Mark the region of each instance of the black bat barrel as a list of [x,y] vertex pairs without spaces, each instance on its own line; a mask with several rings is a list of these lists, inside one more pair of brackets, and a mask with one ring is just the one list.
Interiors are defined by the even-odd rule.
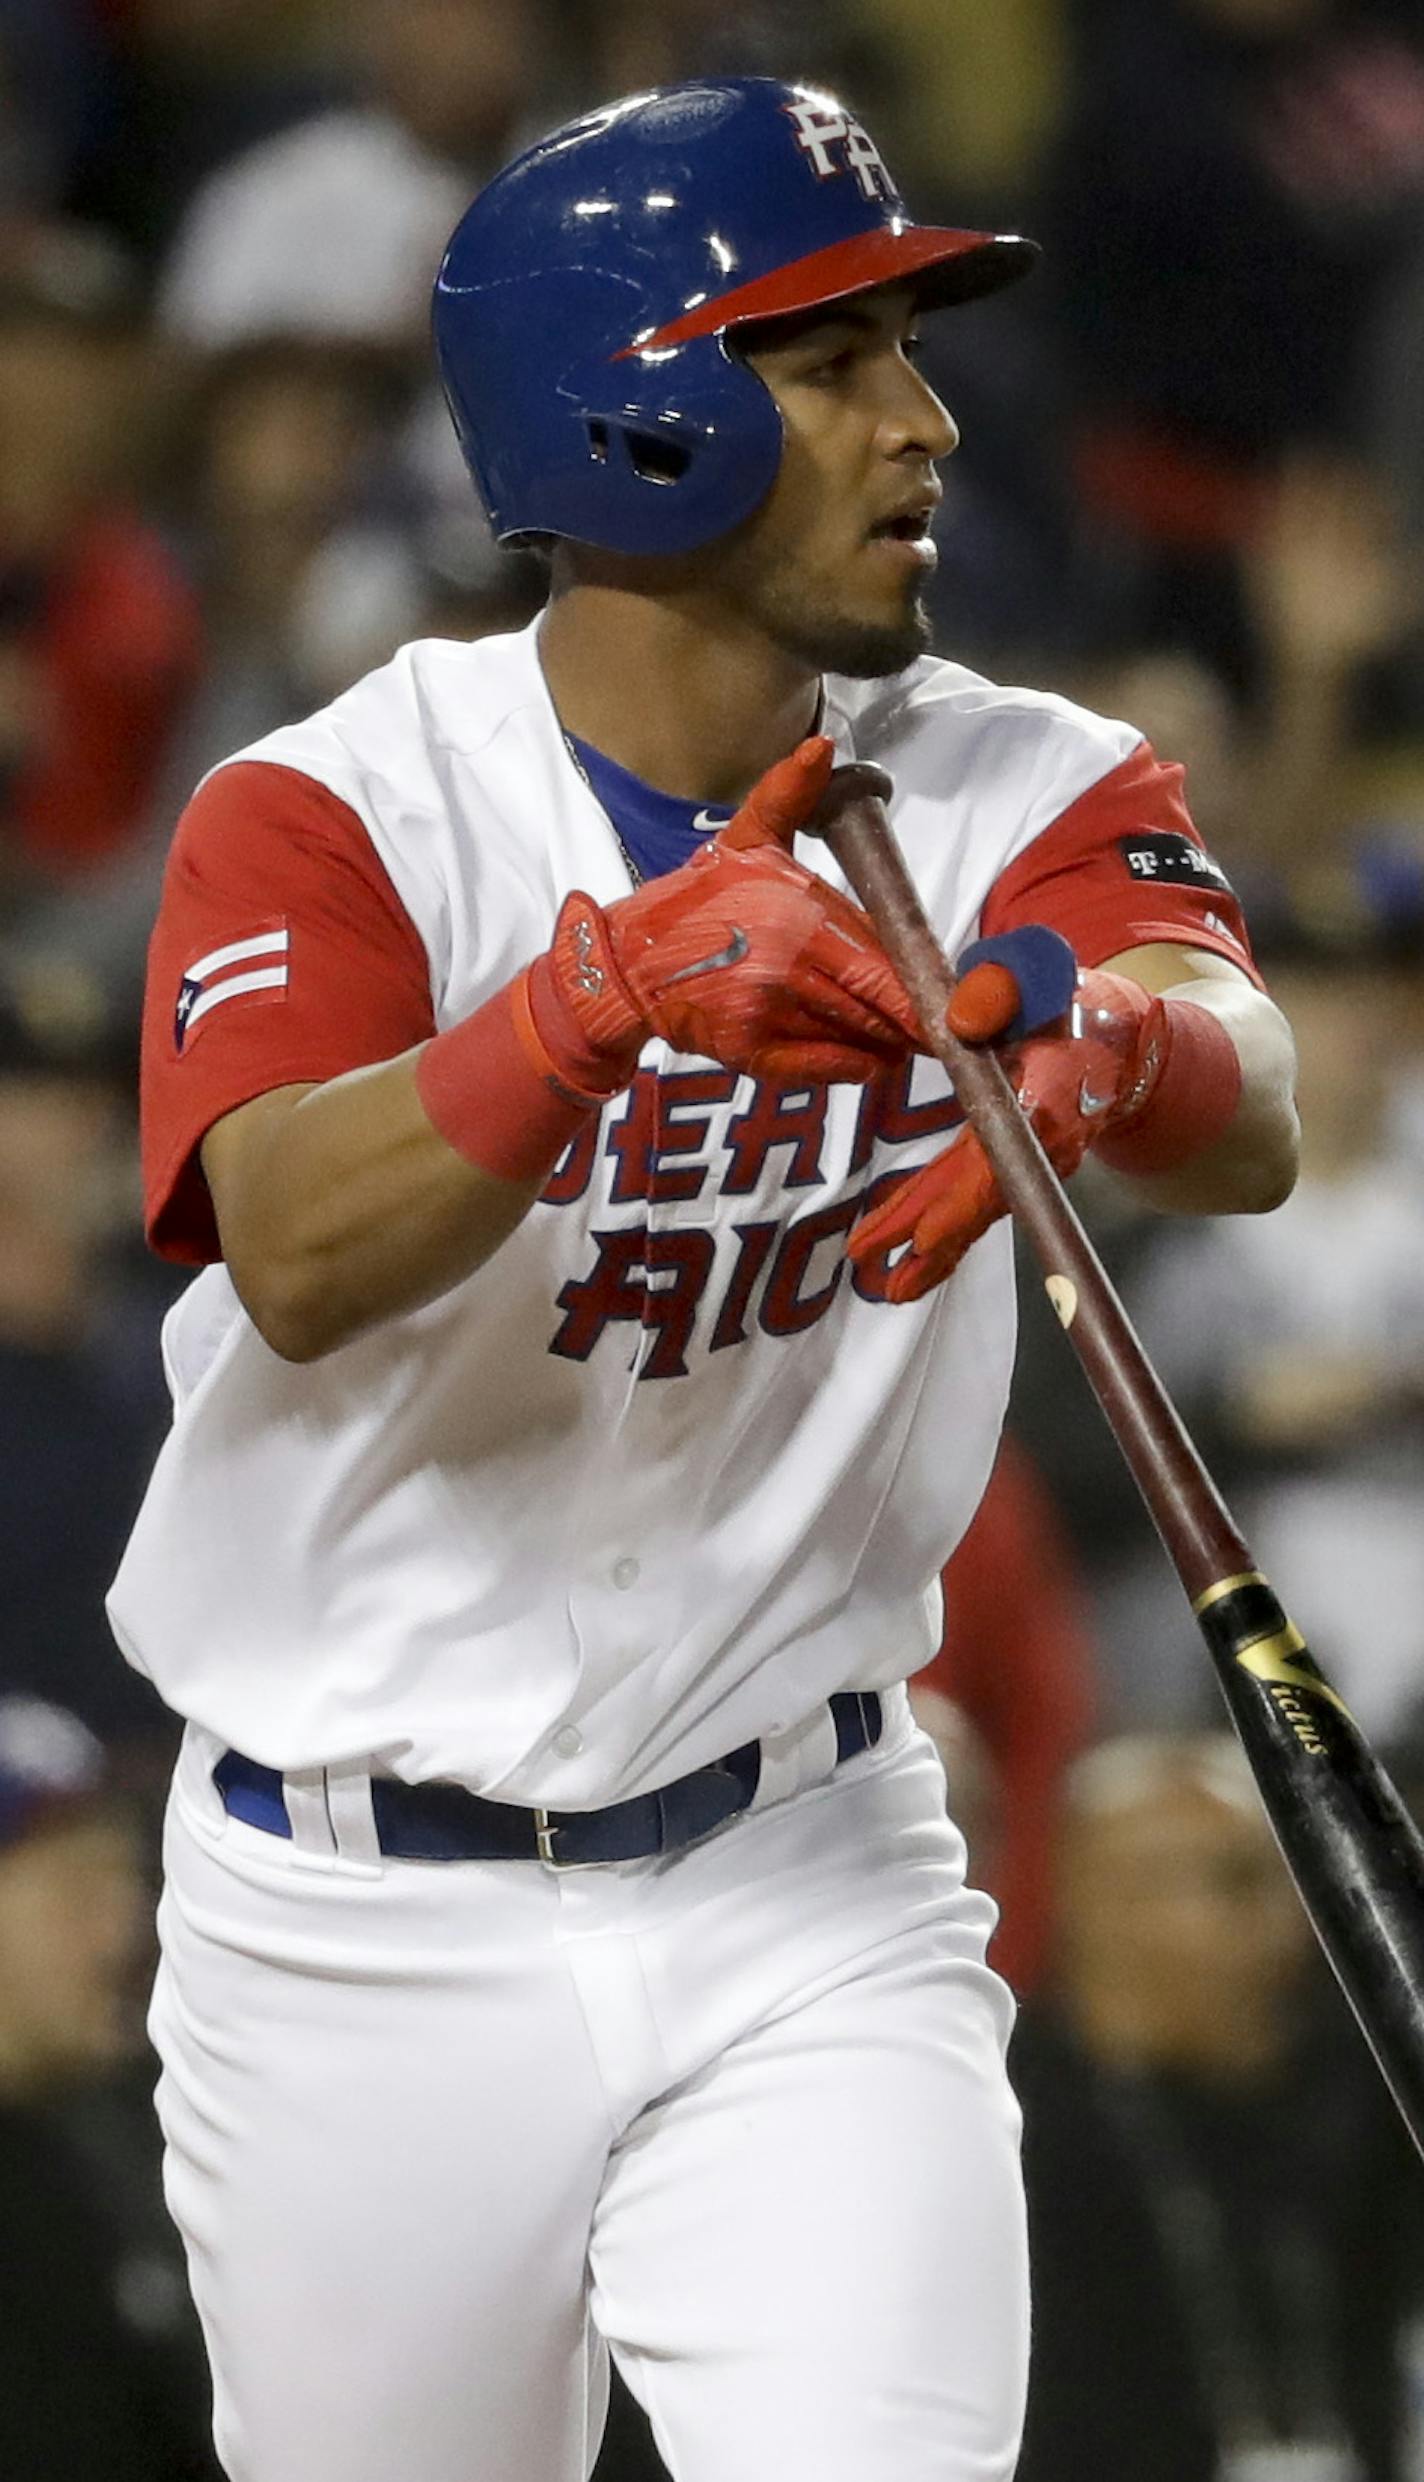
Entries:
[[1263,1576],[1252,1572],[1222,1582],[1197,1599],[1196,1615],[1278,1842],[1312,1924],[1416,2145],[1424,2151],[1424,1840],[1394,1785]]

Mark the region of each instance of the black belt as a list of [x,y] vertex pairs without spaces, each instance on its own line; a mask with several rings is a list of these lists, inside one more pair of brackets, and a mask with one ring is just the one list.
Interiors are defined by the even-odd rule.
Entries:
[[[749,1807],[758,1788],[762,1745],[752,1741],[721,1759],[650,1793],[591,1812],[549,1811],[489,1800],[449,1781],[413,1785],[375,1776],[370,1784],[378,1848],[386,1857],[432,1861],[538,1859],[558,1868],[646,1858],[694,1843]],[[280,1772],[229,1749],[215,1764],[212,1777],[228,1814],[256,1828],[290,1840],[292,1830]],[[828,1703],[835,1726],[838,1764],[878,1743],[883,1723],[882,1700],[873,1692],[835,1694]]]

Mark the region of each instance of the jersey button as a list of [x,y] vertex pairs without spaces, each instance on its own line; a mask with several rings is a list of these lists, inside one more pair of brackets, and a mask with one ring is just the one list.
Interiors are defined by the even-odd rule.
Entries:
[[636,1584],[641,1572],[639,1560],[630,1556],[625,1556],[617,1559],[612,1571],[613,1582],[617,1588],[625,1590]]
[[572,1725],[564,1727],[556,1734],[553,1745],[556,1752],[560,1757],[571,1759],[579,1755],[583,1747],[582,1734]]

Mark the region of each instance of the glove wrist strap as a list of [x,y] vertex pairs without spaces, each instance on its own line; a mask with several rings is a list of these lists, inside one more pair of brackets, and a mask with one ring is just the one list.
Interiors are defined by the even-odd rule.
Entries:
[[446,1143],[475,1168],[511,1182],[541,1185],[570,1141],[616,1087],[589,1093],[568,1082],[542,1038],[530,997],[531,971],[525,971],[472,1014],[425,1045],[416,1064],[416,1090],[427,1117]]
[[1206,1151],[1228,1128],[1235,1115],[1242,1091],[1242,1071],[1236,1047],[1228,1030],[1208,1008],[1182,995],[1161,1001],[1145,1025],[1144,1066],[1148,1066],[1154,1042],[1161,1054],[1144,1097],[1127,1119],[1106,1132],[1092,1150],[1111,1170],[1137,1178],[1168,1172]]

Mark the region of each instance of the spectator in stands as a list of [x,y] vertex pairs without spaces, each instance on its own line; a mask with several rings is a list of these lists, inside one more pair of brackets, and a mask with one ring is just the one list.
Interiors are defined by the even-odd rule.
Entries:
[[[1340,466],[1301,457],[1284,466],[1242,567],[1260,635],[1260,692],[1247,717],[1204,661],[1186,650],[1128,653],[1115,662],[1071,668],[1059,682],[1096,711],[1131,717],[1164,759],[1185,762],[1188,802],[1210,850],[1226,868],[1256,933],[1288,964],[1308,922],[1319,926],[1318,963],[1345,971],[1377,1040],[1392,1057],[1389,1095],[1374,1145],[1395,1187],[1424,1163],[1424,971],[1405,975],[1386,958],[1424,949],[1424,795],[1397,763],[1388,771],[1393,795],[1380,816],[1378,763],[1359,732],[1361,682],[1408,609],[1407,581],[1375,495],[1361,491]],[[1023,1284],[1013,1418],[1050,1486],[1084,1566],[1100,1665],[1101,1725],[1114,1730],[1192,1720],[1213,1712],[1213,1689],[1182,1599],[1116,1447],[1035,1277]],[[1172,1307],[1179,1261],[1161,1219],[1135,1211],[1118,1184],[1088,1168],[1074,1189],[1118,1289],[1143,1316],[1209,1465],[1232,1497],[1250,1489],[1260,1458],[1241,1428],[1229,1388],[1206,1376],[1204,1364],[1229,1362],[1245,1312],[1228,1297],[1234,1254],[1203,1227],[1181,1255],[1200,1272],[1191,1310]],[[1365,954],[1349,969],[1349,949],[1362,940]],[[1242,1499],[1252,1531],[1256,1502]]]
[[65,2122],[64,2106],[111,2075],[140,2044],[137,1974],[145,1959],[148,1900],[140,1846],[133,1823],[106,1792],[100,1749],[73,1717],[45,1702],[0,1697],[0,2231],[0,2471],[12,2482],[201,2482],[213,2475],[181,2330],[159,2333],[153,2269],[132,2255],[122,2220],[113,2216]]
[[[529,557],[498,551],[476,511],[461,467],[458,507],[445,511],[438,482],[421,472],[393,431],[391,379],[361,351],[274,337],[212,358],[197,375],[174,499],[202,614],[205,659],[137,836],[110,862],[24,914],[25,947],[33,954],[57,953],[98,979],[118,1016],[138,1014],[146,950],[173,823],[200,776],[262,733],[327,701],[413,636],[475,634],[523,625],[543,600],[548,576]],[[0,647],[0,753],[5,739],[6,674]],[[442,408],[443,441],[454,437]]]
[[[1203,1412],[1232,1459],[1231,1493],[1254,1551],[1368,1731],[1389,1733],[1417,1692],[1424,1641],[1424,1529],[1420,1523],[1419,1475],[1424,1468],[1424,1192],[1416,1163],[1400,1151],[1392,1110],[1393,1088],[1407,1060],[1400,979],[1417,982],[1421,964],[1393,965],[1385,932],[1342,925],[1338,955],[1324,927],[1293,930],[1294,953],[1271,961],[1272,986],[1292,1019],[1300,1057],[1301,1173],[1294,1197],[1271,1217],[1159,1234],[1129,1302],[1145,1342],[1189,1420]],[[1145,1581],[1117,1615],[1118,1637],[1161,1633],[1175,1589]]]
[[180,802],[202,771],[261,733],[328,698],[395,649],[415,617],[414,589],[408,584],[409,556],[397,541],[392,602],[357,592],[352,579],[325,629],[346,632],[340,654],[328,654],[322,634],[325,604],[314,578],[325,551],[352,519],[382,445],[380,393],[361,358],[292,337],[253,343],[215,361],[202,380],[194,424],[192,541],[210,641],[210,662],[179,752]]
[[[68,209],[111,230],[150,265],[163,255],[196,188],[217,166],[341,97],[342,57],[349,44],[345,0],[100,0],[63,0],[108,39],[101,110],[91,114],[91,139],[73,166]],[[48,15],[54,0],[20,0],[36,16]]]
[[0,18],[0,215],[9,220],[29,214],[50,214],[62,206],[69,180],[104,113],[105,50],[94,10],[83,0],[7,0]]
[[[1256,645],[1257,687],[1249,717],[1242,714],[1208,664],[1184,648],[1129,654],[1121,661],[1090,666],[1077,677],[1075,692],[1098,711],[1132,717],[1163,758],[1185,764],[1191,811],[1208,845],[1230,874],[1249,916],[1283,909],[1291,876],[1318,865],[1350,867],[1375,803],[1362,726],[1371,670],[1406,634],[1420,605],[1420,588],[1391,533],[1387,509],[1364,475],[1347,464],[1299,454],[1286,460],[1261,502],[1257,524],[1240,549],[1240,577]],[[1424,803],[1415,795],[1416,820],[1424,826]]]
[[80,876],[121,849],[141,822],[198,662],[197,619],[193,596],[169,551],[129,498],[144,348],[129,315],[121,271],[80,237],[47,232],[27,243],[22,261],[0,264],[0,913]]
[[1371,2063],[1330,1992],[1312,2025],[1311,1941],[1236,1743],[1216,1733],[1196,1739],[1147,1738],[1105,1744],[1078,1763],[1069,1785],[1049,1996],[1025,2010],[1011,2057],[1025,2110],[1025,2155],[1036,2302],[1029,2417],[1018,2482],[1217,2482],[1225,2475],[1323,2482],[1403,2482],[1398,2352],[1418,2223],[1417,2171]]
[[547,99],[550,58],[541,0],[360,0],[357,52],[365,77],[365,98],[308,117],[216,170],[200,188],[177,237],[162,285],[159,313],[171,336],[190,347],[207,351],[273,333],[352,340],[423,351],[430,286],[444,244],[473,190],[533,128],[529,116]]
[[165,1730],[156,1699],[115,1657],[102,1603],[164,1427],[167,1409],[151,1377],[151,1334],[144,1348],[103,1272],[106,1235],[129,1212],[126,1185],[133,1136],[124,1090],[131,1073],[127,1044],[105,1016],[102,994],[84,977],[49,959],[0,991],[0,1458],[0,1692],[58,1696],[108,1738]]
[[[426,626],[429,594],[520,621],[529,615],[527,585],[495,549],[473,505],[447,417],[428,376],[429,292],[440,252],[473,190],[517,144],[536,134],[550,89],[552,0],[360,0],[357,47],[365,98],[311,115],[220,169],[201,187],[177,240],[160,290],[159,315],[177,342],[206,354],[243,348],[213,387],[212,478],[218,501],[238,502],[249,488],[264,505],[250,552],[213,507],[216,562],[242,597],[258,586],[263,552],[289,572],[289,610],[270,654],[227,649],[210,676],[229,718],[206,706],[195,740],[209,764],[279,718],[258,712],[271,696],[317,705]],[[296,434],[280,439],[281,356],[262,367],[261,346],[274,340],[362,348],[388,380],[405,378],[412,404],[387,403],[382,442],[367,429],[364,446],[383,450],[372,512],[351,514],[349,455],[336,454],[335,481],[318,543],[301,548],[302,514],[271,489],[280,467],[308,466],[307,516],[322,493]],[[300,379],[289,356],[289,397],[322,392],[315,369]],[[331,373],[319,419],[328,426],[339,380]],[[191,787],[192,770],[173,779],[180,803]],[[273,568],[265,591],[284,592]]]
[[1359,446],[1357,391],[1373,316],[1418,226],[1424,198],[1424,45],[1414,16],[1357,0],[1164,0],[1149,10],[1132,0],[1080,7],[1074,102],[1065,124],[1043,222],[1065,342],[1076,363],[1083,402],[1077,457],[1079,484],[1105,541],[1103,588],[1123,628],[1159,643],[1187,641],[1241,686],[1251,686],[1255,654],[1235,557],[1257,520],[1261,488],[1288,449]]

